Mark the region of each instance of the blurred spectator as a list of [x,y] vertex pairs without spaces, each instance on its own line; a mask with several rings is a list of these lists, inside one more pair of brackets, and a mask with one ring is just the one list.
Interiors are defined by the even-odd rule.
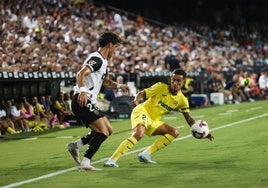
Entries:
[[11,107],[11,119],[14,123],[17,130],[25,132],[28,132],[29,130],[28,122],[27,122],[25,117],[21,114],[21,110],[20,110],[23,106],[23,102],[19,101],[20,102],[17,102],[13,105]]
[[259,87],[258,82],[257,74],[253,72],[250,72],[250,81],[251,85],[250,83],[249,88],[250,89],[249,93],[252,98],[256,100],[257,99],[261,99],[261,91]]
[[250,76],[250,72],[249,71],[245,71],[243,75],[243,77],[241,81],[240,82],[240,87],[243,88],[245,95],[248,101],[249,100],[250,102],[254,102],[255,101],[252,97],[254,96],[251,96],[251,89],[249,89],[253,86],[253,82]]
[[22,21],[22,26],[23,28],[32,29],[36,28],[38,26],[38,22],[33,16],[31,11],[28,11],[26,15],[24,17]]
[[243,71],[241,70],[239,70],[233,75],[232,80],[230,85],[231,88],[234,100],[236,100],[236,102],[240,102],[245,101],[247,100],[246,96],[244,92],[244,88],[240,86],[241,81],[243,78]]
[[23,105],[22,105],[20,109],[21,113],[21,114],[26,120],[31,121],[36,121],[40,120],[40,118],[39,114],[35,109],[34,111],[34,107],[27,101],[26,97],[22,97],[22,99],[21,100]]
[[186,96],[189,102],[190,106],[192,106],[191,96],[194,92],[195,90],[194,83],[194,79],[189,77],[187,77],[185,81],[185,83],[182,89],[183,94]]
[[112,15],[113,15],[113,19],[115,28],[119,30],[120,36],[123,37],[125,36],[125,30],[124,28],[122,16],[118,13],[113,12]]
[[1,101],[0,106],[0,133],[3,134],[7,133],[11,134],[15,134],[17,133],[15,129],[14,123],[8,118],[7,117],[6,110],[5,106],[4,101]]
[[225,103],[229,103],[232,102],[233,96],[232,97],[232,92],[231,90],[226,88],[226,82],[227,82],[225,77],[223,73],[218,73],[217,76],[217,78],[219,82],[218,88],[218,92],[219,92],[223,93],[224,97],[224,101]]
[[140,15],[138,15],[136,19],[137,24],[138,28],[142,28],[144,20],[142,16]]
[[169,50],[165,51],[166,56],[164,60],[165,62],[166,69],[172,71],[176,69],[180,68],[180,60],[176,56],[175,52],[170,52],[172,51]]
[[193,78],[189,77],[187,77],[185,83],[183,87],[183,90],[182,90],[184,94],[188,95],[188,96],[193,93],[195,89],[194,84],[195,86],[194,82],[195,82]]
[[39,103],[38,98],[39,97],[33,96],[31,102],[31,104],[33,108],[34,113],[38,115],[40,117],[39,121],[41,121],[47,123],[51,120],[49,119],[53,117],[49,117],[45,112],[45,110],[43,105]]
[[[136,16],[137,20],[132,20],[121,12],[96,6],[90,1],[82,1],[78,4],[73,1],[55,1],[55,3],[50,3],[50,1],[33,1],[30,5],[28,1],[22,3],[18,0],[1,2],[0,31],[0,35],[2,36],[0,52],[0,69],[4,71],[73,71],[75,72],[84,60],[83,54],[95,50],[98,37],[98,33],[108,29],[117,32],[124,32],[126,38],[127,48],[123,54],[120,54],[121,49],[118,49],[118,54],[113,57],[114,67],[111,67],[115,73],[122,73],[124,70],[133,72],[142,71],[153,71],[157,69],[171,70],[180,67],[189,72],[197,72],[212,65],[216,66],[218,71],[225,70],[229,70],[236,71],[237,67],[248,65],[252,66],[257,65],[268,65],[267,52],[268,47],[266,34],[268,29],[266,25],[254,25],[254,27],[248,28],[243,25],[210,27],[209,25],[193,24],[183,24],[179,27],[150,25],[143,16]],[[162,67],[161,61],[165,59],[167,51],[176,55],[166,62],[166,67]]]
[[42,94],[39,98],[39,100],[40,106],[41,104],[44,110],[44,112],[49,119],[51,119],[54,115],[51,110],[51,105],[52,107],[53,103],[51,100],[51,95],[47,94],[49,95],[43,96]]
[[208,77],[207,84],[207,94],[210,102],[211,97],[210,99],[211,92],[212,93],[214,93],[219,92],[219,88],[220,82],[218,79],[218,72],[216,71],[212,71],[209,78]]
[[65,104],[67,107],[67,109],[72,110],[71,107],[71,97],[70,92],[65,92],[64,95],[64,100]]
[[56,98],[55,102],[53,103],[52,108],[54,112],[52,113],[56,114],[58,119],[61,125],[62,124],[68,126],[69,126],[68,120],[71,119],[76,119],[76,117],[65,102],[64,99],[64,93],[62,92],[60,92]]
[[268,99],[268,69],[266,66],[263,70],[262,68],[261,74],[258,80],[259,87],[261,91],[261,95],[264,99]]
[[[26,1],[14,0],[12,1],[1,1],[0,6],[0,70],[11,72],[36,71],[49,72],[53,71],[60,72],[64,71],[77,72],[85,58],[85,54],[96,50],[96,45],[99,33],[105,30],[111,30],[115,32],[124,32],[126,46],[124,45],[116,51],[116,55],[112,59],[113,64],[108,70],[114,73],[134,73],[152,71],[161,72],[167,70],[172,70],[179,67],[186,71],[199,73],[212,67],[219,72],[237,71],[242,66],[268,66],[268,59],[267,24],[256,24],[249,26],[242,24],[213,26],[199,23],[182,23],[175,27],[164,24],[150,24],[145,17],[139,16],[133,21],[130,16],[117,10],[111,10],[105,7],[93,5],[91,1],[50,1]],[[247,101],[245,93],[240,85],[242,77],[234,74],[234,79],[226,84],[225,89],[231,89],[234,100],[241,97],[241,101]],[[264,96],[267,89],[262,90]]]
[[[111,102],[112,101],[116,98],[126,94],[122,93],[120,89],[106,89],[105,92],[104,98],[109,101]],[[124,81],[122,76],[120,75],[119,74],[116,78],[116,82],[120,84],[124,84]],[[114,79],[112,75],[110,75],[110,78],[113,80]]]

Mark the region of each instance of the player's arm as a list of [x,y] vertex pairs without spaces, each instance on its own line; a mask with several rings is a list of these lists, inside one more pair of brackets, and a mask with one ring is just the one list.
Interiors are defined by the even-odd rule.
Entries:
[[134,107],[138,105],[140,103],[141,99],[145,100],[146,98],[146,94],[144,90],[140,91],[136,94],[136,95],[133,101],[131,101],[131,105]]
[[119,84],[116,82],[112,80],[107,76],[106,76],[104,80],[103,85],[104,87],[108,88],[117,89],[115,88],[123,90],[121,91],[123,92],[127,92],[128,94],[130,93],[130,89],[129,86],[128,86],[124,84]]
[[144,101],[149,98],[151,98],[151,97],[156,95],[160,93],[158,92],[163,92],[165,83],[164,85],[162,82],[158,82],[156,83],[150,87],[138,92],[135,97],[133,101],[131,103],[133,107],[137,106],[141,101],[143,98],[143,102]]
[[192,118],[189,112],[183,112],[183,115],[186,121],[190,127],[195,123],[195,122],[194,118]]
[[86,91],[87,89],[85,87],[85,77],[91,73],[91,69],[87,66],[83,66],[77,74],[76,78],[78,87],[79,87],[80,92],[78,97],[77,100],[78,104],[82,107],[86,105],[87,103],[88,98],[87,95]]
[[[183,112],[183,115],[186,121],[190,127],[195,123],[195,122],[194,118],[192,118],[189,112]],[[214,137],[210,132],[207,137],[211,142],[214,138]]]
[[91,73],[91,71],[88,66],[83,66],[77,74],[76,79],[77,79],[77,83],[79,88],[82,87],[86,86],[84,85],[85,77]]

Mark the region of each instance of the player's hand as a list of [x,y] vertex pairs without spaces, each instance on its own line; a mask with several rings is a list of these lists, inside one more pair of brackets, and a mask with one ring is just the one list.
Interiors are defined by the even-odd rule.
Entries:
[[139,103],[136,101],[135,100],[131,101],[131,103],[132,107],[136,107]]
[[211,141],[215,140],[214,139],[214,136],[210,133],[209,133],[206,138],[207,138]]
[[120,86],[120,88],[122,92],[123,93],[129,95],[130,94],[130,90],[129,86],[123,84],[123,85]]
[[83,107],[87,105],[87,102],[88,98],[86,93],[85,92],[81,92],[78,96],[77,101],[80,107]]

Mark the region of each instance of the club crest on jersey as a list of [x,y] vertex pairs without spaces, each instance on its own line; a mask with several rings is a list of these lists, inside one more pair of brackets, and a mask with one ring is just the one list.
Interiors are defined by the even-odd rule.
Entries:
[[178,105],[178,101],[174,101],[173,103],[176,107]]
[[97,115],[101,114],[100,113],[98,110],[94,110],[94,114]]
[[92,65],[96,64],[96,62],[92,60],[88,62],[90,63],[88,64]]

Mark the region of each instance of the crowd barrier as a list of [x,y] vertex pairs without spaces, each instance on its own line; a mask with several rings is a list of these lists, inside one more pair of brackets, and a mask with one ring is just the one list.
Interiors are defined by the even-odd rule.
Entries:
[[12,99],[16,100],[23,96],[25,97],[29,97],[45,95],[51,95],[54,100],[60,91],[60,88],[63,81],[66,85],[70,85],[74,83],[76,74],[72,72],[0,72],[0,99],[6,100],[7,99]]
[[[0,99],[17,99],[22,96],[28,97],[44,95],[50,94],[53,100],[57,96],[60,91],[61,86],[65,86],[67,87],[75,85],[76,73],[72,72],[0,72]],[[124,79],[124,82],[134,82],[137,89],[141,90],[150,86],[157,82],[167,82],[171,74],[171,71],[164,71],[160,72],[145,72],[122,74],[115,74],[115,76],[121,75]],[[193,78],[194,82],[194,93],[199,94],[206,94],[206,84],[209,74],[205,71],[200,72],[188,72],[187,76]],[[260,73],[261,67],[251,67],[255,73]],[[225,73],[227,78],[231,78],[234,73],[235,72],[229,71]]]
[[[0,72],[0,98],[5,100],[6,99],[17,99],[23,96],[30,97],[50,94],[52,97],[52,99],[56,97],[60,90],[61,86],[69,87],[75,84],[76,73],[70,72]],[[115,77],[119,75],[123,76],[125,82],[134,82],[137,89],[143,89],[149,87],[153,84],[157,82],[167,82],[170,76],[170,71],[166,71],[164,72],[141,72],[137,74],[129,73],[131,74],[115,74]],[[198,90],[201,90],[198,83],[195,88]],[[197,74],[194,76],[198,76]]]

